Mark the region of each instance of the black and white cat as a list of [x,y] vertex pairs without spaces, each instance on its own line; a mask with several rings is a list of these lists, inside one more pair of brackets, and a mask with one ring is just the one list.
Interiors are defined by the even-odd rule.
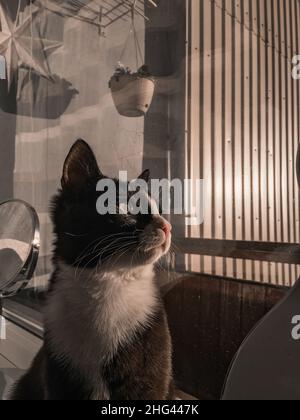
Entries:
[[[172,346],[166,316],[154,275],[154,264],[169,251],[171,240],[171,225],[159,215],[134,215],[129,214],[99,215],[96,210],[96,202],[99,195],[96,191],[96,184],[103,177],[91,148],[81,139],[73,146],[65,162],[62,180],[62,189],[53,201],[53,217],[56,239],[54,253],[55,271],[51,280],[45,312],[45,334],[44,345],[27,373],[15,386],[12,395],[13,400],[163,400],[172,398]],[[149,175],[147,170],[140,177],[148,181]],[[114,180],[118,188],[119,182]]]

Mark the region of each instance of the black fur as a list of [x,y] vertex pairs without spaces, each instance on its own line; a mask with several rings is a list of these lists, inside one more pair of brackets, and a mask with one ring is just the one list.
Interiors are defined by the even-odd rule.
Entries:
[[[111,360],[104,365],[99,365],[99,385],[95,389],[74,367],[70,355],[57,355],[52,348],[49,338],[49,331],[46,327],[44,345],[27,373],[15,386],[12,395],[13,400],[88,400],[93,399],[132,400],[136,399],[147,400],[163,400],[171,397],[172,385],[171,342],[165,313],[162,303],[158,303],[151,323],[147,328],[143,327],[132,341],[122,346]],[[99,168],[94,155],[89,146],[84,141],[80,140],[75,143],[65,162],[62,180],[62,188],[52,203],[52,214],[56,239],[54,245],[54,264],[56,268],[51,280],[49,292],[53,291],[60,280],[58,260],[62,260],[65,264],[88,268],[105,267],[107,263],[112,267],[117,264],[125,268],[130,257],[132,265],[142,266],[151,256],[151,252],[138,252],[136,258],[132,259],[133,254],[141,244],[139,233],[152,223],[161,224],[161,220],[154,220],[153,215],[139,215],[121,214],[100,216],[96,210],[96,201],[99,195],[96,191],[96,183],[104,177]],[[120,244],[127,237],[132,238],[132,244],[121,258],[112,259],[114,248],[110,246],[112,242],[107,235],[116,235]],[[98,249],[89,246],[100,238],[104,238],[100,247],[101,257]],[[140,177],[148,181],[150,171],[145,171]],[[90,251],[88,256],[80,259],[86,249]],[[117,187],[119,180],[114,180]]]

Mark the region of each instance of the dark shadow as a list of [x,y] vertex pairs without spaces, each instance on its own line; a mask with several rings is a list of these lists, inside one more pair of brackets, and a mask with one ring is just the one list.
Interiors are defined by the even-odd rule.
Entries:
[[0,370],[0,400],[3,400],[4,396],[7,400],[12,389],[14,384],[18,381],[25,372],[26,371],[16,368],[5,368]]
[[[287,292],[286,288],[263,284],[251,283],[246,281],[217,277],[201,274],[187,274],[182,276],[174,287],[169,290],[165,297],[165,301],[174,350],[173,355],[175,376],[178,389],[198,398],[202,401],[209,400],[220,400],[225,379],[233,359],[244,340],[262,318],[284,298]],[[281,353],[287,361],[293,353],[299,350],[298,346],[290,339],[290,344],[295,350]],[[258,370],[256,361],[247,359],[247,365],[252,373]],[[262,354],[261,347],[258,343],[256,348],[258,362]],[[277,328],[268,330],[274,333],[274,339],[278,339]],[[247,376],[243,385],[247,387],[251,382]],[[278,346],[266,354],[273,356]],[[272,371],[272,375],[264,376],[262,380],[274,377]],[[272,368],[275,372],[279,365],[274,364]],[[294,371],[298,376],[299,366]],[[287,328],[286,337],[290,336]],[[266,338],[273,334],[265,334]],[[287,322],[283,319],[281,323]],[[289,357],[285,357],[287,353]]]
[[[17,84],[16,80],[13,80],[9,93],[6,80],[0,80],[0,179],[1,183],[0,190],[0,202],[10,199],[14,197],[14,177],[15,155],[16,120],[16,115],[17,105],[16,100],[17,88]],[[30,2],[29,0],[23,0],[20,4],[19,0],[10,0],[8,3],[7,0],[0,0],[0,4],[7,10],[8,10],[13,20],[15,18],[19,5],[22,12],[27,7]]]
[[[5,113],[44,119],[54,120],[60,117],[67,109],[75,95],[79,93],[72,85],[69,81],[61,78],[57,75],[52,75],[50,80],[25,67],[21,66],[15,75],[15,85],[18,85],[18,90],[11,88],[9,93],[6,81],[1,84],[1,90],[0,107]],[[49,13],[40,23],[38,31],[35,35],[49,39],[55,40],[59,39],[63,42],[63,27],[64,23],[63,19],[58,20],[54,14]],[[19,6],[23,12],[30,2],[29,0],[13,0],[8,1],[4,0],[0,0],[3,7],[11,16],[14,22]]]
[[[42,315],[43,309],[46,303],[46,297],[47,293],[44,291],[31,287],[33,288],[27,288],[20,292],[11,299],[15,302],[17,302],[21,305],[27,306],[33,310],[37,311],[41,316],[41,323],[43,319]],[[7,302],[5,302],[5,307],[7,307]]]
[[[185,102],[186,77],[185,75],[186,47],[185,3],[180,0],[166,0],[159,2],[158,9],[146,8],[149,21],[146,25],[145,44],[145,62],[149,67],[151,73],[156,79],[156,89],[153,102],[145,119],[144,140],[144,168],[150,168],[152,178],[168,178],[169,173],[172,179],[178,178],[183,180],[185,176]],[[185,236],[185,219],[183,215],[177,216],[172,215],[171,221],[174,227],[174,236]],[[177,268],[184,266],[184,262],[178,256],[176,262]]]
[[156,90],[152,105],[145,119],[144,160],[145,167],[154,168],[154,175],[167,176],[168,172],[167,164],[168,150],[176,157],[181,156],[180,161],[170,162],[172,166],[171,172],[178,177],[185,174],[184,152],[185,126],[185,56],[186,52],[185,37],[185,4],[180,0],[167,0],[159,3],[159,9],[146,8],[149,16],[149,21],[146,25],[145,48],[145,63],[149,66],[150,72],[156,79]]
[[[20,83],[19,92],[12,88],[8,94],[7,89],[7,83],[2,83],[3,88],[1,89],[0,108],[4,113],[37,118],[53,120],[59,118],[66,110],[75,96],[80,92],[72,87],[71,83],[65,79],[61,79],[58,75],[53,75],[51,81],[33,72],[28,72]],[[8,116],[7,125],[9,119]]]
[[[0,179],[1,183],[0,192],[0,202],[13,198],[14,194],[14,177],[15,155],[16,118],[16,83],[13,82],[9,94],[7,91],[7,82],[4,80],[0,80]],[[7,112],[3,111],[4,104],[7,110]]]
[[0,284],[5,284],[10,281],[13,280],[16,275],[22,268],[24,263],[21,259],[17,252],[15,250],[7,248],[8,249],[4,249],[0,250]]
[[65,79],[60,78],[58,75],[53,75],[51,80],[42,77],[35,73],[31,72],[31,76],[28,72],[24,78],[19,89],[17,101],[17,114],[21,116],[26,116],[35,118],[50,119],[56,119],[62,116],[75,96],[80,92],[74,88],[70,82]]
[[6,379],[4,373],[0,371],[0,400],[4,399],[3,398],[4,393],[7,385]]
[[[4,9],[9,11],[10,14],[13,19],[16,16],[19,6],[22,13],[26,7],[30,4],[30,0],[22,0],[20,3],[19,0],[9,0],[9,2],[6,0],[0,0],[0,4],[3,5]],[[35,0],[33,0],[32,2],[33,4]]]

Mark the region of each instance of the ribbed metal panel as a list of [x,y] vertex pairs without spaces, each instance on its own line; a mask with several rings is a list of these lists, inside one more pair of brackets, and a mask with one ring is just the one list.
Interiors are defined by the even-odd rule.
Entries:
[[[187,237],[193,237],[255,241],[299,242],[299,197],[294,165],[298,143],[300,139],[300,82],[292,78],[292,58],[300,53],[300,4],[298,0],[188,0],[187,27],[187,105],[186,126],[187,172],[189,177],[199,177],[204,179],[206,184],[205,203],[205,220],[203,226],[187,229]],[[299,268],[285,265],[192,256],[187,258],[187,265],[190,270],[277,284],[290,285],[294,283],[299,274]]]

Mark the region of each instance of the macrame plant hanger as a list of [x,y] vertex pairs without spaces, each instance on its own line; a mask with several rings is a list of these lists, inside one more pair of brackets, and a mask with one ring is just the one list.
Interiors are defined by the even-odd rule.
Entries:
[[[135,16],[137,11],[138,0],[133,0],[130,4],[131,22],[128,35],[121,53],[119,62],[115,72],[109,81],[109,85],[112,95],[113,100],[117,110],[121,116],[130,117],[142,117],[146,115],[151,105],[155,90],[155,79],[150,73],[148,68],[143,61],[144,57],[136,28]],[[131,36],[133,37],[133,41],[136,64],[136,72],[132,71],[129,66],[125,66],[122,62],[129,44],[131,41]]]
[[124,57],[129,45],[131,38],[131,36],[133,36],[133,40],[135,53],[136,65],[137,66],[136,70],[138,71],[139,68],[144,64],[144,60],[142,52],[142,49],[139,41],[135,23],[135,12],[136,4],[137,0],[134,0],[134,1],[131,8],[131,23],[128,35],[123,48],[121,54],[119,61],[121,64],[123,61]]
[[[16,100],[18,101],[20,99],[21,95],[21,87],[19,83],[19,79],[16,75],[15,81],[16,85]],[[18,0],[18,6],[16,16],[15,25],[19,21],[21,8],[21,4],[22,0]]]

